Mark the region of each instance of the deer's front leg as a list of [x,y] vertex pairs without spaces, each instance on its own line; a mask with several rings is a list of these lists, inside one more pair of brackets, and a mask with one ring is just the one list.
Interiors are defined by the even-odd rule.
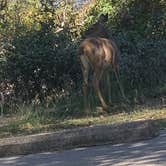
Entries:
[[109,104],[112,104],[111,99],[111,74],[110,76],[111,72],[108,71],[106,74],[106,78],[107,86],[106,86],[108,94],[108,98]]
[[90,68],[89,64],[87,60],[88,60],[85,56],[81,56],[81,66],[83,77],[83,90],[84,104],[84,108],[87,115],[88,115],[88,111],[89,113],[88,108],[88,84],[89,72]]

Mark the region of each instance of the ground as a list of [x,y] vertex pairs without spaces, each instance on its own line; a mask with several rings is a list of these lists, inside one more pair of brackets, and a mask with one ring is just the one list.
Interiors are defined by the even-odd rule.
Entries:
[[63,129],[69,129],[78,127],[82,127],[94,125],[99,124],[112,124],[116,123],[127,122],[135,120],[149,120],[147,119],[157,120],[158,123],[161,129],[166,127],[166,107],[165,103],[163,104],[159,103],[161,104],[156,104],[153,106],[144,106],[146,105],[141,106],[137,106],[129,110],[128,107],[123,110],[118,111],[113,113],[111,113],[105,116],[101,115],[94,115],[87,117],[71,117],[59,118],[54,115],[54,112],[49,112],[49,110],[35,112],[29,109],[28,109],[22,113],[11,115],[7,117],[0,117],[0,138],[15,136],[26,135],[47,132],[52,132]]

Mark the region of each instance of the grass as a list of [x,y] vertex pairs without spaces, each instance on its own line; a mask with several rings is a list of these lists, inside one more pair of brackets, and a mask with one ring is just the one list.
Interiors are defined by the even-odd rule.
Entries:
[[[145,108],[139,107],[135,108],[130,112],[121,111],[121,112],[114,114],[109,114],[105,116],[99,113],[99,114],[94,115],[94,114],[88,117],[65,117],[57,118],[56,113],[52,111],[46,110],[42,110],[34,111],[33,112],[31,107],[24,107],[24,109],[21,114],[16,114],[12,117],[7,118],[6,122],[5,124],[0,126],[0,138],[8,137],[12,136],[16,136],[32,134],[44,132],[56,131],[64,129],[69,129],[79,127],[95,125],[100,124],[111,124],[131,121],[136,120],[144,120],[151,119],[158,120],[158,123],[161,129],[166,127],[166,108]],[[0,121],[4,120],[1,117]]]
[[[48,101],[48,103],[52,103],[50,107],[50,105],[46,108],[43,106],[36,106],[31,105],[27,106],[23,105],[18,107],[17,113],[11,114],[14,110],[10,110],[9,116],[4,117],[0,117],[0,138],[40,133],[43,132],[47,132],[56,131],[64,129],[70,129],[78,127],[82,127],[100,124],[110,124],[126,122],[137,120],[143,120],[152,119],[157,120],[158,124],[160,128],[166,128],[166,108],[160,107],[165,105],[165,101],[166,87],[164,83],[164,86],[160,86],[150,93],[156,94],[157,98],[158,99],[154,99],[154,96],[149,100],[143,97],[140,101],[144,103],[142,106],[138,105],[140,99],[134,94],[129,94],[128,97],[132,101],[130,106],[124,105],[119,101],[120,97],[117,91],[112,91],[111,96],[113,103],[116,103],[118,98],[118,103],[111,107],[110,114],[106,115],[102,115],[102,109],[98,107],[99,102],[95,95],[94,96],[94,91],[90,89],[90,94],[88,98],[90,105],[90,111],[88,117],[84,115],[83,106],[83,99],[82,94],[77,92],[67,93],[63,91],[52,102]],[[105,87],[105,93],[106,95],[109,88]],[[47,98],[52,101],[52,97],[51,99]],[[149,94],[149,91],[146,92]],[[109,99],[109,96],[106,97]]]

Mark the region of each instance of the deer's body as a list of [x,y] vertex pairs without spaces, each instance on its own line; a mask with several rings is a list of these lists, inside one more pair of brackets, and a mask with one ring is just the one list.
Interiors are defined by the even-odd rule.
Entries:
[[118,55],[119,51],[115,43],[107,38],[107,32],[103,25],[103,23],[108,20],[104,18],[106,17],[105,16],[101,16],[99,22],[91,26],[89,29],[85,34],[85,38],[81,43],[79,49],[79,53],[81,64],[82,71],[83,75],[83,85],[84,99],[85,107],[87,108],[88,103],[87,98],[87,90],[89,82],[88,80],[89,78],[89,74],[92,73],[92,81],[94,89],[95,89],[103,108],[107,111],[108,107],[101,93],[100,88],[100,81],[104,72],[108,67],[112,67],[114,69],[112,70],[117,70],[118,66]]
[[99,37],[97,38],[88,38],[83,41],[80,46],[79,51],[80,57],[83,64],[85,62],[83,61],[88,61],[88,63],[94,71],[97,68],[101,68],[105,69],[105,68],[110,66],[111,64],[113,68],[117,66],[118,50],[118,49],[115,43],[112,41],[105,38],[101,38]]
[[107,110],[108,107],[101,93],[100,88],[100,81],[104,72],[110,67],[112,66],[113,69],[116,70],[118,66],[117,60],[118,56],[118,49],[115,43],[112,41],[105,38],[86,38],[81,44],[79,49],[79,53],[80,57],[82,70],[83,74],[84,88],[83,87],[85,99],[85,105],[87,105],[87,88],[89,83],[88,82],[90,70],[92,71],[93,75],[93,77],[92,82],[98,96],[104,109]]

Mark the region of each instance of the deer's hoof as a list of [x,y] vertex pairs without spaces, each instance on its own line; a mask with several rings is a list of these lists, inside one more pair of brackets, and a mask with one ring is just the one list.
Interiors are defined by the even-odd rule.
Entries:
[[109,111],[109,107],[108,106],[104,106],[103,109],[107,114]]

